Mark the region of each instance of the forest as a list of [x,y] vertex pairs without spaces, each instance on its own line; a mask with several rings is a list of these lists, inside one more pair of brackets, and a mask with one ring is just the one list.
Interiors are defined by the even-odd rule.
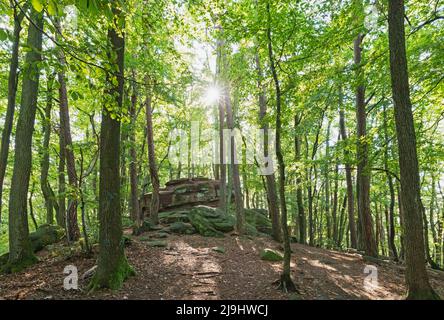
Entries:
[[0,300],[20,299],[275,300],[346,300],[351,299],[440,300],[444,295],[444,2],[433,0],[0,0]]

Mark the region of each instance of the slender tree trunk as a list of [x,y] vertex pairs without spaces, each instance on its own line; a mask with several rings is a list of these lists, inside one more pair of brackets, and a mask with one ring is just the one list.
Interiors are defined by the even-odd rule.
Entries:
[[275,143],[277,160],[278,160],[279,178],[279,195],[281,212],[282,234],[283,238],[284,254],[283,270],[280,281],[280,288],[285,292],[292,292],[297,291],[295,286],[291,278],[291,270],[290,266],[291,256],[291,250],[287,219],[287,211],[285,195],[285,166],[281,144],[281,129],[282,125],[281,114],[281,92],[280,85],[275,65],[272,43],[271,32],[271,20],[270,5],[267,1],[267,15],[268,13],[267,26],[268,55],[275,88],[276,100],[276,139]]
[[59,129],[59,155],[58,178],[58,211],[56,217],[58,225],[66,229],[66,195],[65,197],[66,189],[66,184],[65,169],[66,165],[65,160],[65,154],[64,150],[65,150],[63,134],[61,129]]
[[424,230],[424,242],[426,259],[427,261],[433,269],[439,269],[439,267],[434,261],[431,256],[430,251],[429,241],[428,222],[425,210],[425,209],[421,204],[421,209],[422,213]]
[[159,181],[158,172],[155,153],[154,138],[152,116],[151,96],[149,91],[147,93],[145,104],[147,131],[147,142],[148,150],[149,168],[151,183],[153,188],[150,206],[150,218],[153,223],[157,225],[158,223],[159,199],[160,182]]
[[[432,187],[431,185],[432,191],[430,205],[429,211],[430,225],[433,240],[434,248],[434,253],[436,266],[439,267],[440,263],[440,256],[439,241],[438,237],[439,227],[438,228],[438,233],[435,227],[435,213],[436,191],[435,175],[432,172]],[[439,226],[439,219],[438,217],[438,223],[437,223]]]
[[387,120],[387,110],[384,104],[383,113],[383,117],[384,137],[385,145],[386,145],[384,153],[384,168],[386,172],[386,176],[389,188],[390,197],[390,201],[388,217],[389,226],[388,241],[388,245],[391,257],[393,257],[394,261],[398,261],[398,254],[395,243],[395,223],[394,216],[395,196],[395,192],[393,184],[393,179],[389,172],[388,160],[389,156],[389,139],[387,129],[388,125]]
[[363,240],[366,254],[370,256],[378,256],[373,229],[373,225],[370,206],[370,173],[368,169],[368,148],[366,122],[365,87],[363,83],[363,72],[361,64],[362,44],[363,35],[359,34],[354,42],[354,60],[357,70],[356,74],[358,79],[358,85],[356,91],[357,139],[358,137],[357,148],[357,176],[358,198],[358,208]]
[[[232,173],[232,180],[234,192],[234,196],[236,216],[236,231],[240,234],[245,233],[245,222],[243,202],[241,187],[240,182],[239,164],[237,163],[235,138],[233,134],[230,138],[230,162]],[[225,87],[225,93],[224,95],[228,128],[233,132],[234,127],[234,119],[231,101],[230,93],[230,89],[227,83]]]
[[30,190],[28,200],[29,210],[29,214],[33,223],[35,229],[39,228],[38,227],[38,224],[34,213],[33,204],[33,197],[35,189],[35,183],[33,182]]
[[336,244],[338,248],[341,248],[343,240],[345,228],[345,223],[346,219],[345,214],[345,210],[347,203],[348,196],[347,193],[344,197],[342,205],[340,211],[339,225],[338,236],[337,244]]
[[400,248],[399,257],[402,261],[403,260],[405,259],[405,248],[404,233],[405,235],[404,228],[404,218],[402,202],[402,198],[399,184],[397,184],[396,187],[398,202],[398,209],[399,213],[401,230],[402,230],[400,238]]
[[9,153],[10,137],[12,129],[15,109],[18,78],[17,72],[19,53],[19,49],[21,25],[24,15],[17,12],[18,8],[14,5],[14,22],[13,39],[8,81],[8,97],[6,114],[2,133],[0,155],[0,226],[2,221],[2,207],[3,185],[5,176]]
[[[219,122],[219,152],[220,184],[219,189],[220,199],[219,206],[222,210],[226,211],[227,207],[227,186],[226,179],[227,181],[226,160],[226,152],[224,144],[224,138],[223,131],[225,127],[225,101],[220,97],[218,102]],[[217,41],[217,50],[216,75],[217,79],[221,79],[222,59],[223,42],[220,38]],[[222,37],[222,28],[220,31]]]
[[333,200],[332,219],[332,223],[333,233],[332,231],[333,244],[337,244],[338,234],[338,223],[337,219],[338,203],[338,192],[339,186],[338,175],[339,167],[338,160],[336,157],[335,172],[334,188],[333,195]]
[[[279,207],[274,168],[273,173],[265,175],[265,179],[270,216],[272,224],[272,230],[273,238],[277,241],[282,241],[282,234],[281,229]],[[263,82],[263,74],[258,52],[256,52],[255,61],[256,59],[256,67],[258,78],[259,100],[259,120],[261,124],[261,127],[264,131],[264,157],[268,158],[268,131],[269,127],[265,118],[267,114],[266,91]],[[272,161],[267,164],[274,167]]]
[[243,191],[245,195],[244,205],[245,205],[247,209],[250,209],[250,193],[248,185],[248,176],[247,169],[246,152],[246,148],[243,148],[243,152],[242,177],[242,181]]
[[29,238],[29,233],[27,209],[27,198],[32,162],[32,136],[34,128],[39,82],[39,78],[40,70],[38,65],[41,61],[43,19],[43,15],[31,8],[31,12],[30,16],[34,23],[29,25],[28,33],[27,46],[32,50],[27,52],[25,59],[26,70],[23,71],[22,91],[19,116],[16,129],[15,144],[14,164],[9,201],[9,257],[7,271],[16,272],[36,262]]
[[[136,229],[140,227],[143,223],[143,217],[139,211],[138,177],[137,162],[136,141],[135,137],[136,131],[136,125],[137,115],[136,111],[137,97],[137,93],[136,84],[133,84],[133,90],[131,98],[130,115],[131,122],[129,139],[130,141],[130,175],[131,197],[131,213],[130,215],[133,221],[136,225]],[[135,75],[133,71],[133,78]]]
[[121,147],[120,158],[121,156],[120,165],[120,171],[121,169],[120,178],[121,202],[122,212],[126,212],[128,188],[127,162],[127,146],[129,142],[129,127],[127,123],[123,123],[121,126],[121,137],[120,139],[121,143]]
[[331,121],[329,118],[328,121],[326,137],[325,161],[324,167],[325,193],[325,213],[326,219],[327,239],[330,240],[331,238],[331,227],[330,204],[330,184],[329,173],[330,167],[329,169],[330,153],[330,135]]
[[[63,135],[64,143],[64,147],[69,187],[68,207],[66,216],[67,222],[67,236],[69,242],[76,241],[80,238],[80,230],[78,225],[77,210],[78,203],[77,199],[78,185],[78,180],[75,165],[75,160],[70,125],[70,120],[65,73],[66,61],[63,50],[59,50],[58,55],[59,63],[61,67],[58,73],[60,110],[60,128]],[[56,27],[60,35],[62,32],[59,21],[56,21]]]
[[[108,53],[108,57],[110,64],[115,67],[110,70],[118,70],[117,75],[107,73],[107,89],[105,93],[108,97],[102,110],[102,119],[100,135],[100,167],[99,196],[99,246],[98,267],[90,285],[90,289],[106,288],[119,289],[125,279],[134,273],[127,261],[124,252],[124,243],[122,239],[122,224],[120,196],[120,122],[110,113],[121,110],[123,101],[124,71],[124,39],[123,30],[124,18],[120,10],[113,7],[114,18],[113,27],[108,30],[108,39],[110,47]],[[117,84],[112,80],[117,78]]]
[[[349,225],[350,237],[350,243],[352,248],[357,249],[357,235],[355,218],[354,207],[354,195],[353,188],[352,173],[350,163],[350,152],[346,149],[344,150],[345,166],[346,179],[347,189],[347,205]],[[347,141],[348,140],[345,124],[345,117],[342,102],[342,90],[340,96],[340,100],[339,123],[341,136],[343,141]]]
[[43,125],[43,144],[41,154],[41,168],[40,183],[43,196],[45,201],[45,205],[47,213],[46,218],[46,224],[53,224],[54,220],[54,210],[57,215],[58,206],[55,200],[55,196],[53,191],[50,185],[48,180],[49,164],[50,160],[49,155],[49,146],[51,131],[51,121],[52,99],[53,101],[52,92],[53,88],[54,76],[49,74],[47,81],[47,99],[45,108],[44,119],[42,119]]
[[[299,243],[303,244],[307,244],[306,223],[306,218],[305,214],[303,198],[302,177],[302,171],[298,166],[296,174],[297,175],[296,182],[296,195],[298,214],[299,236]],[[295,161],[297,165],[301,160],[301,140],[300,136],[298,132],[296,132],[294,140],[295,146]],[[294,123],[295,129],[296,131],[302,119],[301,116],[296,115],[294,118]]]
[[390,60],[392,89],[394,105],[396,127],[398,143],[402,201],[404,221],[406,268],[407,299],[439,299],[439,297],[430,286],[424,258],[424,241],[420,191],[419,169],[416,146],[416,139],[412,109],[410,98],[405,41],[404,17],[405,15],[404,0],[390,0],[388,12]]

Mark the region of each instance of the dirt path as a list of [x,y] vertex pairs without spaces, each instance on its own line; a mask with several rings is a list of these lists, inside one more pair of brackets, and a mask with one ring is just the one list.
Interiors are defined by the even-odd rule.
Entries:
[[[137,272],[137,276],[127,280],[119,292],[104,291],[88,295],[84,292],[89,279],[79,279],[80,291],[67,291],[63,290],[64,268],[69,264],[77,267],[80,278],[86,270],[94,266],[95,259],[74,255],[66,259],[50,256],[48,252],[41,252],[41,262],[25,271],[18,274],[0,277],[0,298],[7,299],[286,299],[293,298],[275,289],[274,281],[278,279],[282,264],[259,260],[259,251],[264,248],[279,248],[279,244],[265,238],[248,239],[227,235],[224,239],[206,238],[197,235],[189,236],[170,235],[167,239],[168,244],[166,248],[154,248],[147,245],[146,234],[142,237],[135,238],[125,252],[130,262]],[[360,255],[342,253],[295,244],[293,244],[292,275],[300,291],[302,299],[401,299],[404,291],[403,268],[394,264],[377,265],[364,261]],[[364,279],[368,276],[364,272],[366,265],[376,265],[378,274],[378,286],[364,286]],[[444,297],[444,272],[430,271],[432,285]],[[212,249],[216,247],[224,247],[224,254]]]

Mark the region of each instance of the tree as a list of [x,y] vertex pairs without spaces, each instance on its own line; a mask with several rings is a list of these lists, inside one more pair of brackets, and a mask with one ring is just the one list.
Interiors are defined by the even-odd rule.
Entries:
[[[75,164],[75,159],[70,124],[70,120],[68,100],[65,74],[66,60],[63,50],[58,50],[58,58],[60,66],[60,70],[58,72],[59,94],[60,120],[60,130],[63,141],[63,149],[60,151],[64,153],[68,179],[70,189],[69,190],[68,206],[66,214],[66,225],[68,242],[79,240],[80,234],[80,230],[78,224],[77,213],[78,199],[77,201],[78,181]],[[55,24],[60,39],[62,32],[58,19]]]
[[127,278],[134,273],[127,261],[124,252],[124,243],[122,239],[122,228],[120,194],[120,123],[116,114],[122,109],[124,77],[124,54],[125,44],[123,31],[124,25],[124,17],[122,11],[113,3],[112,11],[114,16],[107,35],[109,46],[107,55],[112,69],[107,72],[107,88],[105,104],[102,110],[102,119],[100,137],[100,162],[99,201],[99,244],[100,248],[96,272],[90,284],[92,290],[102,288],[118,289]]
[[405,10],[403,0],[390,0],[388,10],[390,65],[392,89],[399,154],[399,162],[404,223],[406,269],[407,299],[440,299],[430,285],[425,265],[425,254],[420,189],[419,169],[416,145],[416,139],[410,94],[406,53],[404,24]]
[[7,108],[1,142],[0,157],[0,226],[2,221],[2,206],[3,186],[6,170],[9,151],[10,137],[13,125],[13,121],[15,109],[18,77],[17,78],[17,71],[19,55],[20,32],[22,28],[21,24],[24,16],[22,11],[18,12],[18,5],[14,5],[14,22],[13,39],[8,81],[8,97]]
[[17,122],[15,142],[14,164],[9,201],[9,257],[6,271],[16,272],[36,262],[37,260],[33,252],[29,238],[29,231],[27,209],[27,199],[32,161],[32,138],[34,127],[40,74],[39,63],[41,60],[43,20],[43,13],[39,13],[32,6],[30,16],[32,22],[29,24],[28,33],[27,46],[32,49],[27,52],[25,59],[25,71],[23,75],[22,88],[22,94],[20,106],[20,113]]
[[[130,111],[130,124],[131,124],[129,137],[130,143],[130,176],[131,198],[131,213],[130,215],[137,228],[141,227],[144,217],[139,216],[141,215],[139,204],[138,179],[137,157],[136,146],[136,128],[137,112],[136,108],[137,100],[137,88],[135,82],[132,87],[131,103],[129,113]],[[133,71],[133,75],[135,74]]]
[[151,93],[147,92],[145,103],[146,118],[147,132],[147,143],[148,149],[149,169],[150,177],[153,190],[152,193],[150,207],[150,219],[154,224],[158,224],[159,198],[159,192],[160,186],[157,167],[155,154],[154,137],[153,128],[151,98]]
[[363,83],[363,73],[361,64],[362,46],[363,34],[359,34],[354,41],[354,62],[357,69],[356,105],[357,127],[357,187],[358,206],[359,218],[361,226],[362,237],[366,254],[374,257],[378,256],[373,229],[373,223],[370,208],[370,171],[368,165],[368,152],[367,121],[366,119],[367,115],[365,99],[365,87]]
[[291,278],[291,271],[290,267],[291,255],[291,251],[287,218],[287,211],[285,195],[285,165],[282,152],[281,143],[281,132],[282,128],[281,109],[281,92],[280,85],[276,69],[273,51],[271,31],[271,20],[270,5],[267,1],[267,31],[268,55],[275,88],[276,102],[276,138],[275,142],[276,154],[278,162],[279,176],[279,193],[280,199],[282,232],[284,248],[284,254],[283,271],[280,280],[280,288],[285,292],[293,292],[297,290]]
[[55,195],[48,180],[48,176],[50,163],[50,154],[49,145],[51,133],[52,126],[51,125],[51,114],[53,98],[53,90],[54,74],[49,74],[47,81],[47,99],[45,109],[43,116],[43,144],[41,152],[42,159],[41,160],[41,168],[40,183],[43,196],[45,201],[45,205],[47,213],[46,218],[46,224],[53,224],[54,220],[54,211],[57,216],[57,211],[59,210],[58,205],[55,199]]
[[[299,242],[305,245],[306,241],[306,220],[304,208],[303,198],[302,177],[301,179],[302,174],[301,170],[297,167],[298,173],[297,171],[296,188],[296,197],[298,212],[299,237]],[[295,131],[295,141],[294,139],[295,147],[295,162],[297,163],[301,161],[301,140],[299,132],[297,132],[298,127],[302,119],[302,115],[297,115],[294,117]]]
[[[272,227],[273,238],[277,241],[282,241],[282,236],[280,220],[278,196],[277,194],[275,172],[265,175],[267,195]],[[269,146],[268,139],[268,131],[269,127],[266,118],[267,112],[266,93],[266,89],[263,83],[263,75],[258,52],[255,55],[256,68],[258,76],[257,84],[259,91],[259,119],[261,123],[261,127],[264,131],[264,154],[265,160],[268,156],[268,150]],[[274,165],[271,160],[268,164],[274,170]]]
[[[220,182],[219,192],[220,194],[219,199],[220,197],[219,207],[225,211],[227,207],[227,202],[226,204],[227,197],[226,158],[226,152],[224,144],[224,134],[223,134],[225,126],[225,101],[221,98],[218,99],[219,133],[219,164],[220,174],[219,178]],[[217,39],[216,48],[217,53],[216,68],[216,76],[218,79],[221,78],[222,70],[222,58],[223,42],[221,39]],[[220,36],[222,36],[222,30],[219,26]]]
[[[349,160],[349,151],[346,149],[344,149],[345,165],[346,180],[347,190],[347,205],[349,226],[351,247],[357,249],[357,236],[355,219],[354,208],[354,197],[352,176],[351,167]],[[339,121],[340,131],[341,137],[343,141],[347,141],[348,138],[345,123],[345,119],[343,107],[342,102],[342,89],[340,92],[340,100]]]
[[[236,229],[239,234],[243,234],[245,231],[244,212],[242,194],[241,190],[240,181],[239,164],[237,163],[236,152],[235,139],[234,135],[231,135],[229,144],[230,146],[230,162],[232,174],[232,182],[234,191],[234,195],[236,218]],[[234,130],[234,120],[229,87],[227,83],[224,89],[224,94],[223,98],[225,102],[226,115],[227,119],[226,120],[228,129]]]

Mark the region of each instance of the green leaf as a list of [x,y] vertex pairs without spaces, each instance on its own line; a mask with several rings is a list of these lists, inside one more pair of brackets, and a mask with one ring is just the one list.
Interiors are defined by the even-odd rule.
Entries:
[[40,13],[43,9],[43,5],[41,1],[39,0],[31,0],[32,5],[36,11]]
[[57,9],[57,5],[54,1],[50,0],[48,4],[47,9],[48,13],[53,16],[56,15],[57,15],[58,10]]
[[0,41],[4,41],[8,38],[8,34],[7,34],[6,30],[2,29],[0,29]]

